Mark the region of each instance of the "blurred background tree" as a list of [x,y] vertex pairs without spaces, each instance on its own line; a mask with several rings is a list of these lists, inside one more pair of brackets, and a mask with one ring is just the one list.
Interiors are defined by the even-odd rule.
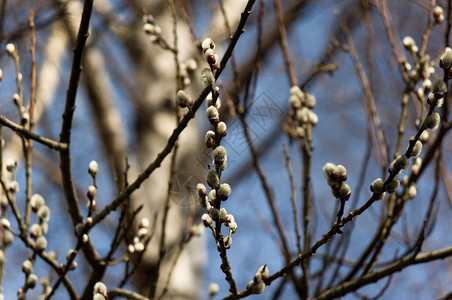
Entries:
[[[5,146],[2,153],[4,183],[1,215],[11,222],[11,230],[19,235],[7,246],[11,232],[4,223],[1,287],[5,299],[15,298],[20,288],[33,300],[47,289],[30,289],[30,275],[20,271],[22,263],[29,258],[38,279],[48,278],[58,299],[91,299],[95,282],[105,282],[111,298],[128,293],[129,298],[199,299],[209,297],[208,285],[215,281],[220,288],[218,297],[227,297],[229,292],[242,297],[254,291],[246,286],[251,279],[259,282],[258,268],[264,265],[269,269],[262,298],[330,299],[345,295],[349,298],[450,298],[450,260],[452,239],[449,234],[452,193],[450,123],[448,93],[444,94],[444,104],[436,109],[442,120],[435,132],[420,126],[426,115],[431,115],[436,102],[428,95],[440,95],[442,82],[448,85],[449,67],[439,68],[439,61],[450,41],[451,1],[308,1],[304,0],[216,1],[126,1],[94,0],[73,118],[65,137],[61,118],[72,92],[73,58],[79,56],[77,38],[83,12],[91,1],[0,1],[1,124]],[[200,44],[207,37],[212,38],[222,63],[216,84],[220,89],[220,119],[228,125],[228,135],[220,142],[228,151],[228,165],[221,178],[232,186],[231,197],[224,205],[235,217],[238,227],[227,255],[235,281],[225,281],[215,240],[204,229],[200,237],[195,233],[204,209],[197,204],[196,184],[205,182],[204,175],[211,163],[211,150],[205,148],[204,133],[210,128],[202,108],[181,132],[177,143],[167,141],[188,110],[176,107],[176,92],[184,88],[194,100],[207,96],[201,80],[201,70],[209,66]],[[30,228],[20,227],[14,212],[14,203],[28,225],[45,222],[29,211],[32,194],[41,194],[51,209],[46,250],[38,253],[27,237]],[[335,199],[322,172],[327,162],[344,165],[351,190],[350,201]],[[399,175],[387,172],[391,162],[408,148],[411,136],[424,142],[420,160],[409,157],[409,166]],[[376,178],[397,177],[402,183],[395,193],[385,195],[381,201],[368,187]],[[152,164],[167,144],[171,146],[169,155],[132,194],[128,194],[138,175]],[[70,152],[62,148],[55,150],[28,135],[19,124],[23,123],[28,131],[65,143],[70,131]],[[79,229],[89,231],[89,244],[73,234],[89,214],[97,225]],[[123,199],[118,208],[97,224],[98,215],[116,199]],[[87,170],[92,159],[100,165],[94,182]],[[87,193],[89,185],[96,185],[94,213]],[[293,85],[302,88],[298,109],[295,104]],[[76,260],[77,268],[66,273],[61,265]],[[18,192],[5,192],[15,180],[19,186]],[[83,253],[65,258],[70,249],[82,249]],[[18,163],[13,172],[5,170],[13,161]],[[298,120],[307,112],[309,123]],[[7,45],[15,45],[17,52],[9,52]],[[145,227],[141,218],[147,218],[151,224]]]

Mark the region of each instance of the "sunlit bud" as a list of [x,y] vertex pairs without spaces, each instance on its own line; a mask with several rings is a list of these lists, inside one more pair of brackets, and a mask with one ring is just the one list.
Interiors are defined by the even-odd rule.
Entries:
[[219,188],[220,184],[220,180],[217,173],[213,170],[209,170],[206,175],[206,180],[209,186],[215,189]]
[[401,155],[397,157],[394,162],[394,166],[399,169],[405,169],[408,165],[408,159],[406,155]]
[[134,253],[135,249],[133,245],[131,244],[129,244],[127,248],[128,253]]
[[4,236],[3,239],[5,246],[7,246],[11,244],[14,240],[14,235],[9,231],[5,231],[3,232]]
[[10,227],[10,221],[8,219],[4,218],[3,217],[0,221],[0,223],[4,229],[9,229]]
[[441,68],[447,70],[451,68],[452,64],[452,49],[448,47],[444,50],[446,51],[441,55],[440,59],[439,64]]
[[434,95],[436,99],[438,99],[444,97],[444,96],[447,91],[447,86],[445,82],[441,79],[438,79],[434,81],[432,88],[432,92]]
[[314,126],[317,125],[319,119],[318,118],[317,114],[311,111],[310,110],[308,117],[309,115],[309,121],[313,127]]
[[427,92],[432,88],[432,83],[430,79],[425,79],[422,83],[422,87],[426,93]]
[[22,272],[24,272],[26,274],[30,274],[32,272],[33,268],[33,263],[29,260],[28,259],[24,261],[22,265]]
[[422,150],[422,144],[418,139],[412,149],[411,153],[409,154],[414,157],[415,157],[419,156]]
[[9,172],[13,172],[17,165],[17,162],[16,161],[12,159],[7,159],[5,165],[6,163],[6,168]]
[[6,46],[6,51],[8,55],[12,56],[16,51],[16,46],[14,44],[10,43],[9,42]]
[[219,289],[219,285],[216,283],[210,283],[208,287],[208,291],[210,296],[213,296],[218,293]]
[[306,107],[302,107],[301,109],[297,110],[297,119],[300,124],[306,124],[310,121],[309,117],[310,109],[309,109]]
[[96,195],[97,190],[95,186],[91,185],[88,188],[87,196],[89,200],[93,200]]
[[82,243],[84,243],[84,244],[88,242],[89,238],[90,237],[86,234],[83,234],[82,239]]
[[207,61],[209,64],[213,64],[215,63],[215,59],[214,54],[215,54],[214,50],[209,48],[210,49],[205,50],[204,55],[207,60]]
[[144,217],[143,217],[140,222],[139,227],[140,228],[146,228],[146,229],[150,227],[150,222],[148,218]]
[[89,164],[89,173],[93,176],[95,176],[97,174],[98,170],[98,163],[96,161],[92,160]]
[[[218,95],[215,95],[216,99],[215,103],[214,103],[212,95],[210,92],[206,98],[206,107],[208,108],[210,106],[215,106],[215,108],[219,109],[221,106],[221,99],[219,97],[219,92]],[[215,88],[218,89],[218,87]]]
[[394,179],[386,185],[386,190],[388,193],[392,193],[396,191],[399,187],[400,186],[400,182],[396,179]]
[[25,125],[29,122],[29,118],[30,118],[29,114],[26,112],[27,113],[23,113],[22,116],[21,121],[21,125]]
[[19,186],[18,182],[14,180],[15,181],[11,181],[8,183],[8,187],[9,191],[15,193],[19,191]]
[[74,271],[77,267],[77,263],[76,261],[72,261],[68,267],[68,269],[72,271],[73,269]]
[[404,70],[404,71],[409,72],[407,71],[411,71],[412,67],[410,63],[406,61],[404,61],[403,63],[402,61],[402,66]]
[[21,74],[23,73],[18,73],[17,76],[17,80],[19,83],[22,82],[23,75]]
[[299,109],[301,106],[301,101],[299,97],[300,96],[294,95],[296,94],[291,94],[289,98],[289,102],[290,106],[294,109]]
[[213,74],[211,70],[208,68],[204,68],[201,73],[202,82],[206,87],[211,86],[215,83],[215,79]]
[[404,175],[401,181],[401,185],[406,186],[408,183],[409,179],[407,175]]
[[222,221],[224,221],[226,217],[227,213],[226,209],[225,208],[221,208],[219,212],[219,219]]
[[228,226],[231,232],[231,233],[235,233],[238,225],[237,224],[236,222],[229,222]]
[[44,205],[45,206],[41,206],[38,211],[37,214],[40,219],[47,222],[50,218],[50,208],[48,206]]
[[225,183],[224,183],[222,184],[221,184],[218,190],[219,199],[222,201],[223,201],[227,200],[231,192],[231,188],[229,184]]
[[306,98],[305,103],[306,107],[308,107],[310,109],[314,108],[316,104],[316,99],[314,95],[307,93],[305,93]]
[[346,169],[343,165],[339,165],[338,164],[337,169],[339,173],[339,180],[344,181],[348,180],[347,179],[347,173]]
[[38,251],[44,251],[47,246],[47,242],[46,238],[42,235],[37,238],[35,244],[37,252]]
[[204,213],[201,218],[202,221],[204,226],[207,227],[209,227],[212,223],[212,219],[209,214]]
[[413,184],[409,186],[408,191],[408,196],[410,199],[414,198],[417,194],[417,189],[415,184]]
[[192,72],[197,69],[197,64],[196,59],[195,61],[192,57],[192,59],[190,59],[185,62],[186,68],[188,72]]
[[35,239],[41,235],[43,234],[42,229],[40,224],[34,223],[30,228],[30,236]]
[[5,255],[4,251],[0,249],[0,265],[3,265],[5,261]]
[[416,91],[417,95],[419,98],[423,98],[425,97],[425,93],[423,88],[421,87],[419,87]]
[[205,38],[202,43],[201,45],[204,52],[209,49],[215,49],[215,44],[211,38]]
[[224,220],[224,223],[227,224],[233,222],[235,222],[235,219],[233,215],[231,214],[227,214]]
[[219,114],[217,109],[213,106],[209,106],[206,111],[206,116],[209,121],[212,125],[217,124],[219,121]]
[[[415,175],[419,174],[420,166],[421,168],[421,163],[417,164],[418,163],[414,163],[411,168],[411,173]],[[420,159],[419,156],[418,158]]]
[[299,126],[296,129],[296,131],[297,137],[302,138],[306,137],[305,136],[305,129],[303,127]]
[[226,148],[222,146],[219,146],[215,148],[212,155],[213,155],[215,165],[220,166],[218,165],[222,165],[224,161],[227,161],[227,152]]
[[376,194],[380,194],[383,193],[383,185],[384,183],[382,179],[380,178],[379,178],[375,180],[371,183],[370,190]]
[[217,132],[221,135],[219,136],[225,137],[227,134],[227,126],[225,122],[222,121],[218,123],[217,128]]
[[3,78],[3,72],[1,68],[0,69],[0,82]]
[[140,228],[137,233],[138,237],[142,238],[146,237],[148,233],[148,229],[144,228]]
[[206,132],[205,139],[205,143],[208,148],[209,148],[213,147],[215,138],[215,135],[214,131],[210,130]]
[[0,195],[0,203],[2,207],[3,209],[4,207],[4,209],[8,207],[9,203],[8,204],[8,200],[6,196],[7,195]]
[[99,281],[94,285],[93,294],[100,294],[104,296],[107,296],[107,289],[106,285],[102,282]]
[[433,10],[433,16],[436,22],[441,24],[444,19],[444,15],[442,7],[438,6],[435,6]]
[[143,251],[144,249],[144,244],[141,242],[137,242],[139,243],[135,243],[134,246],[135,251],[138,252],[138,253]]
[[31,207],[34,212],[36,212],[45,204],[45,200],[44,199],[40,194],[34,194],[31,196],[30,203]]
[[403,44],[407,50],[412,51],[415,49],[417,49],[416,44],[413,38],[409,36],[407,36],[403,38]]
[[221,63],[219,56],[216,54],[214,54],[214,58],[215,62],[211,65],[216,69],[220,69]]
[[231,236],[229,236],[229,235],[225,237],[223,241],[224,245],[225,248],[228,249],[230,248],[232,243],[232,239]]
[[15,93],[13,95],[13,100],[16,106],[17,104],[17,107],[21,103],[19,94]]
[[264,265],[260,267],[258,271],[260,274],[261,272],[262,278],[263,279],[265,280],[268,277],[269,271],[268,267],[266,266],[268,265]]
[[217,190],[213,189],[209,192],[208,196],[209,202],[212,202],[216,200],[216,191]]
[[301,90],[299,86],[292,86],[290,89],[290,95],[294,95],[298,97],[302,103],[303,102],[304,102],[305,95],[302,90]]
[[183,90],[179,90],[177,93],[177,102],[180,107],[184,108],[193,104],[193,101],[189,95]]
[[35,287],[38,280],[38,279],[37,275],[33,274],[30,274],[27,279],[27,284],[32,290]]
[[340,189],[339,194],[339,199],[343,201],[345,201],[349,199],[351,195],[351,190],[349,185],[347,184],[343,184]]
[[432,113],[425,118],[424,123],[425,127],[429,129],[435,130],[438,126],[441,120],[439,113],[435,112]]
[[207,195],[206,187],[203,184],[199,183],[197,184],[197,188],[198,200],[200,201],[200,205],[203,207],[205,207],[205,198]]
[[332,163],[326,163],[323,168],[323,173],[326,179],[333,179],[335,180],[339,178],[339,173],[338,169],[336,165]]
[[145,23],[143,26],[143,30],[146,34],[153,35],[156,33],[156,26],[153,24],[149,23]]

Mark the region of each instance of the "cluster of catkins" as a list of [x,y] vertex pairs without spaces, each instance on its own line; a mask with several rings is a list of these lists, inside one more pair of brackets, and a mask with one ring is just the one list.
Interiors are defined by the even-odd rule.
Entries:
[[344,182],[347,180],[347,172],[346,168],[342,165],[336,165],[333,163],[326,163],[323,168],[323,172],[328,184],[331,188],[331,191],[334,197],[342,201],[346,201],[350,198],[351,194],[351,190],[349,185]]
[[266,284],[265,286],[264,280],[267,279],[269,272],[267,265],[264,265],[259,268],[252,281],[249,282],[247,286],[247,290],[251,290],[251,292],[255,294],[259,294],[263,292],[265,288]]
[[[219,109],[221,105],[220,92],[219,88],[215,86],[215,73],[220,66],[220,60],[218,56],[214,51],[215,47],[215,43],[210,38],[206,38],[202,43],[204,55],[209,67],[202,70],[202,80],[205,86],[211,90],[206,99],[206,117],[212,127],[205,135],[205,143],[207,147],[213,149],[212,154],[213,160],[211,165],[212,169],[208,170],[206,174],[206,181],[211,190],[208,192],[204,184],[200,183],[197,186],[198,203],[208,211],[202,217],[203,226],[210,227],[215,237],[215,232],[214,221],[222,223],[229,228],[229,234],[224,238],[223,243],[225,248],[230,248],[232,241],[231,234],[235,233],[237,226],[233,215],[227,213],[226,209],[221,207],[221,202],[227,200],[231,192],[231,188],[229,184],[221,182],[221,175],[227,165],[227,151],[225,147],[220,145],[221,139],[227,135],[227,127],[225,123],[220,120]],[[177,94],[177,101],[180,107],[190,107],[193,102],[188,94],[181,89]]]
[[[392,161],[388,169],[388,172],[397,176],[402,170],[408,168],[410,156],[414,158],[411,167],[411,172],[414,176],[418,174],[422,164],[422,160],[419,156],[423,147],[423,142],[426,142],[429,134],[427,130],[436,130],[441,122],[441,117],[439,113],[432,111],[436,107],[441,107],[444,101],[444,97],[447,92],[447,84],[441,79],[437,79],[432,85],[428,79],[424,79],[422,92],[428,94],[427,99],[427,103],[431,108],[423,121],[417,120],[416,124],[421,132],[419,139],[412,137],[410,139],[410,143],[405,154],[401,154]],[[379,199],[383,198],[385,192],[391,193],[397,190],[400,185],[400,181],[395,178],[385,185],[383,179],[379,178],[372,182],[370,189]],[[445,52],[441,55],[439,65],[444,71],[447,79],[451,77],[452,59],[452,49],[446,48]],[[405,188],[405,195],[410,199],[415,197],[417,193],[417,189],[415,184],[410,182],[406,174],[402,180],[402,184]],[[417,53],[417,47],[411,37],[404,37],[404,45],[413,53]],[[442,9],[435,8],[435,11],[441,20]],[[418,89],[418,94],[421,92]],[[435,71],[431,71],[430,74]]]
[[312,110],[316,104],[316,98],[311,94],[303,92],[298,86],[292,86],[290,90],[289,103],[292,109],[293,113],[292,119],[296,122],[295,132],[295,136],[299,138],[303,138],[310,135],[311,128],[318,123],[318,117]]

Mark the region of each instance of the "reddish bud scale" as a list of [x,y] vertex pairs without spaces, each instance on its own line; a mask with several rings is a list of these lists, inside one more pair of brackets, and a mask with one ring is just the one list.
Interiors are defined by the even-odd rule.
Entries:
[[211,65],[215,64],[216,62],[216,60],[215,55],[209,55],[207,58],[207,62]]

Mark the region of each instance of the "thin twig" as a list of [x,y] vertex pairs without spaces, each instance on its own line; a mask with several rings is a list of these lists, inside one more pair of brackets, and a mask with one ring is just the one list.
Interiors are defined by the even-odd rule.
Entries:
[[293,63],[290,56],[288,48],[287,37],[286,30],[284,26],[282,7],[281,6],[280,0],[274,0],[274,4],[276,11],[278,23],[279,37],[280,43],[283,53],[285,63],[286,71],[289,77],[290,83],[293,86],[298,86],[297,78],[296,75]]
[[452,247],[448,247],[429,252],[423,254],[406,256],[386,267],[353,280],[346,282],[324,292],[312,300],[334,299],[342,296],[351,291],[356,290],[370,283],[376,282],[379,280],[402,270],[409,266],[446,258],[452,256]]
[[292,208],[294,220],[294,226],[296,238],[296,242],[298,251],[298,254],[302,252],[300,241],[301,243],[301,235],[299,230],[298,215],[298,211],[296,201],[295,187],[296,188],[292,172],[291,161],[290,163],[290,158],[285,145],[283,145],[283,151],[286,162],[286,168],[288,172],[290,182],[291,190],[291,198]]

